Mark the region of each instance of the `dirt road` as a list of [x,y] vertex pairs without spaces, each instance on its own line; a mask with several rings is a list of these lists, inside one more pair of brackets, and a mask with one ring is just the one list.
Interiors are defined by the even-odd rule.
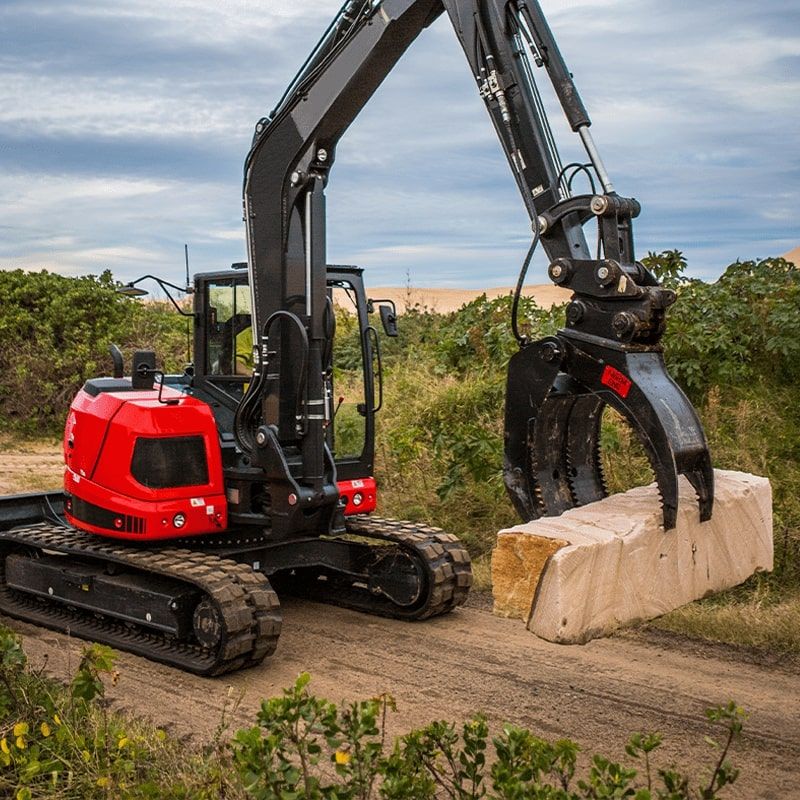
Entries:
[[16,442],[10,443],[0,438],[0,495],[60,488],[63,482],[64,462],[60,450],[56,444],[47,442]]
[[[796,663],[764,665],[734,652],[667,639],[652,639],[632,633],[575,647],[556,646],[534,638],[518,622],[494,618],[488,611],[469,607],[444,618],[414,625],[381,619],[290,598],[284,602],[285,625],[277,654],[260,667],[215,680],[197,678],[129,655],[120,656],[122,679],[112,695],[120,705],[169,727],[178,735],[210,733],[218,723],[229,685],[244,693],[235,724],[251,724],[261,698],[276,694],[304,670],[313,673],[312,690],[334,701],[371,697],[387,691],[396,697],[398,710],[391,723],[394,735],[437,718],[464,720],[474,711],[483,710],[496,722],[512,720],[548,737],[572,737],[585,748],[622,758],[624,742],[630,732],[657,730],[666,736],[660,763],[673,762],[699,770],[713,758],[702,736],[709,731],[702,721],[704,708],[733,699],[751,711],[744,740],[734,756],[742,771],[742,778],[730,798],[800,798],[800,670]],[[36,665],[47,659],[49,671],[64,677],[77,662],[80,643],[63,636],[8,620],[2,620],[24,634],[27,650]]]

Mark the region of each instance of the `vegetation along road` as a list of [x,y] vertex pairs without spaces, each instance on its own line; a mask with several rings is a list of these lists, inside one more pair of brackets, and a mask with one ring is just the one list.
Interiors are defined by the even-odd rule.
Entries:
[[[244,696],[233,721],[235,727],[251,724],[262,698],[276,695],[303,671],[312,672],[312,692],[337,702],[391,693],[398,702],[389,730],[396,735],[437,718],[462,719],[481,709],[495,722],[514,721],[548,738],[573,737],[588,752],[597,751],[624,759],[624,744],[631,732],[657,730],[665,735],[659,763],[673,760],[697,771],[712,762],[715,752],[704,743],[703,709],[734,699],[751,713],[732,760],[743,772],[730,797],[787,799],[800,796],[800,668],[795,660],[765,662],[722,647],[692,644],[670,635],[628,633],[582,646],[558,646],[536,639],[518,622],[496,618],[486,609],[470,606],[442,619],[413,624],[370,617],[346,610],[290,599],[285,601],[285,621],[278,652],[259,667],[214,680],[195,677],[125,654],[120,656],[121,681],[109,693],[118,706],[171,728],[173,733],[207,739],[215,729],[230,689]],[[1,621],[24,634],[25,647],[35,667],[46,659],[48,671],[66,679],[76,669],[81,643],[61,635],[8,620]]]

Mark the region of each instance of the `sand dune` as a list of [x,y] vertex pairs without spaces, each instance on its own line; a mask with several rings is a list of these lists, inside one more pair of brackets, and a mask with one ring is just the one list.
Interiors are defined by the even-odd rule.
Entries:
[[[452,288],[396,287],[371,287],[368,294],[375,299],[392,299],[401,313],[408,308],[417,305],[439,313],[447,313],[457,310],[465,304],[472,301],[484,293],[491,299],[512,293],[515,288],[508,286],[488,288],[484,290],[475,290]],[[554,285],[543,284],[525,286],[524,295],[534,297],[539,305],[545,308],[568,301],[571,295],[570,291]],[[800,246],[783,255],[786,260],[794,263],[800,268]]]
[[[485,293],[490,300],[514,292],[514,287],[494,287],[483,290],[475,290],[451,288],[385,287],[371,287],[368,294],[374,299],[390,299],[394,301],[400,313],[417,305],[439,313],[448,313],[456,310]],[[572,292],[553,285],[531,285],[524,288],[524,295],[534,297],[540,306],[547,307],[565,302],[570,298]]]

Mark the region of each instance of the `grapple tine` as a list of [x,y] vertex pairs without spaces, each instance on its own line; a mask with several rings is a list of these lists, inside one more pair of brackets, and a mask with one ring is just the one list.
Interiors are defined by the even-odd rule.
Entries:
[[559,372],[566,351],[563,343],[555,336],[527,346],[512,357],[508,368],[504,473],[506,487],[518,513],[525,520],[560,514],[576,505],[581,505],[604,497],[606,492],[599,455],[599,440],[603,401],[567,375]]
[[531,458],[534,477],[546,516],[559,515],[576,504],[572,491],[569,476],[567,433],[569,429],[569,422],[577,397],[570,393],[562,394],[553,390],[544,401],[533,426]]
[[693,406],[667,372],[661,352],[652,348],[636,348],[585,334],[562,330],[559,335],[524,347],[509,362],[505,440],[505,483],[516,509],[524,519],[561,514],[569,508],[599,500],[607,494],[599,455],[602,413],[606,404],[616,409],[635,432],[646,451],[661,495],[665,530],[674,528],[677,520],[679,475],[684,473],[697,493],[701,520],[710,519],[713,503],[713,472],[704,432]]
[[702,520],[710,518],[713,501],[713,473],[704,432],[695,410],[683,392],[667,373],[662,354],[655,350],[638,350],[593,337],[562,332],[568,340],[568,372],[604,402],[617,410],[634,429],[647,452],[662,498],[665,529],[675,528],[678,503],[678,475],[685,474],[697,492]]
[[536,419],[558,375],[563,355],[563,348],[557,338],[551,337],[522,348],[510,359],[507,376],[504,446],[504,481],[507,491],[518,514],[526,521],[537,518],[547,513],[533,467],[531,455]]
[[711,518],[713,510],[713,494],[714,484],[713,467],[710,460],[710,456],[702,459],[696,470],[687,471],[684,473],[696,492],[698,498],[700,513],[700,521],[707,521]]
[[595,395],[585,393],[576,397],[569,419],[567,431],[567,456],[569,467],[569,479],[575,504],[579,506],[600,500],[607,495],[607,488],[605,483],[600,455],[600,439],[602,416],[605,403]]

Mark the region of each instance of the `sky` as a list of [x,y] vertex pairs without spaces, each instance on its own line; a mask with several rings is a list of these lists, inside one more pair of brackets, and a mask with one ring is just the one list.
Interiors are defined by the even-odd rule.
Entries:
[[[337,10],[341,0],[36,0],[0,0],[0,268],[47,269],[74,276],[109,269],[122,281],[152,272],[175,282],[183,280],[183,243],[188,243],[192,271],[219,269],[245,258],[241,203],[242,168],[256,121],[270,110]],[[690,275],[712,279],[734,260],[780,255],[800,244],[800,148],[797,127],[800,104],[800,7],[795,0],[705,0],[540,0],[593,121],[592,131],[618,191],[643,203],[635,234],[639,253],[679,248],[689,259]],[[444,16],[420,36],[341,141],[328,190],[328,261],[363,265],[368,284],[481,288],[513,284],[530,241],[530,227],[514,182],[449,22]],[[579,154],[576,141],[559,119],[556,131],[565,161]],[[539,253],[529,276],[530,283],[547,283],[545,256]]]

